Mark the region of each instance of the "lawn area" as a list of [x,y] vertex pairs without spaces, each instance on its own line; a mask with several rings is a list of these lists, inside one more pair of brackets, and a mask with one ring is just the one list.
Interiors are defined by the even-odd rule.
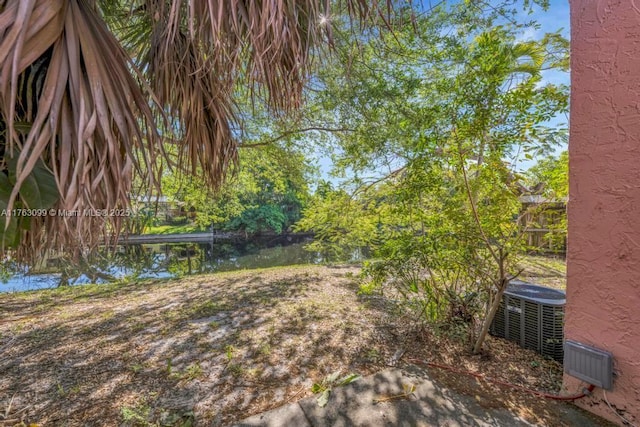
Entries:
[[553,257],[529,255],[523,258],[519,266],[523,270],[518,279],[553,288],[564,290],[566,287],[566,260],[562,257]]
[[200,232],[207,231],[193,224],[186,224],[182,225],[165,225],[153,226],[145,227],[145,230],[143,234],[184,234]]
[[[399,347],[407,351],[400,363],[411,357],[442,363],[541,390],[558,391],[562,374],[561,365],[506,341],[489,337],[487,353],[478,356],[467,353],[465,345],[445,333],[436,333],[412,325],[406,315],[383,298],[357,295],[356,267],[298,266],[188,277],[180,280],[149,281],[133,284],[94,285],[53,290],[0,295],[0,425],[7,424],[137,426],[174,425],[229,425],[250,415],[265,411],[312,394],[311,385],[333,372],[368,374],[383,370]],[[433,371],[434,379],[471,395],[488,407],[507,407],[531,421],[554,426],[561,403],[543,400],[511,390],[507,393],[491,384],[468,377]]]

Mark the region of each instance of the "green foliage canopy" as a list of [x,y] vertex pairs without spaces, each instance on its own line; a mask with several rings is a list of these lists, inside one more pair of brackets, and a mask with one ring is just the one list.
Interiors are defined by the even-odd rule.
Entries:
[[527,172],[527,180],[530,185],[535,185],[540,183],[544,184],[547,195],[555,199],[560,200],[565,199],[568,195],[568,151],[565,150],[557,156],[549,156],[540,160],[532,167]]
[[440,6],[390,35],[378,37],[355,37],[347,30],[337,41],[337,57],[332,65],[319,71],[315,101],[326,114],[325,120],[350,131],[336,137],[335,161],[338,169],[354,174],[349,186],[317,196],[304,213],[299,229],[316,231],[317,243],[332,248],[347,245],[369,245],[377,259],[364,270],[375,285],[393,284],[392,291],[401,295],[424,319],[437,320],[465,313],[464,318],[478,314],[478,296],[492,309],[485,310],[476,352],[481,345],[496,302],[516,272],[517,256],[524,247],[517,221],[521,208],[516,174],[510,162],[521,153],[530,156],[548,152],[566,139],[566,129],[548,124],[550,119],[568,110],[568,87],[544,82],[542,72],[548,69],[566,70],[567,42],[557,33],[547,34],[540,40],[518,41],[521,25],[495,25],[497,16],[467,3]]
[[163,187],[165,194],[174,200],[182,202],[189,208],[193,207],[196,212],[195,222],[201,227],[212,227],[216,229],[242,231],[251,234],[270,231],[280,233],[298,220],[308,197],[307,176],[310,170],[303,155],[294,149],[275,145],[241,149],[241,163],[236,173],[219,191],[211,191],[204,182],[193,176],[185,176],[178,173],[166,173],[163,177]]

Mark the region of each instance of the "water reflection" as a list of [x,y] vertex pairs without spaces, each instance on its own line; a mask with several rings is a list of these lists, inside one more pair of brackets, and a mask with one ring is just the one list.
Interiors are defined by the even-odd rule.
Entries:
[[45,259],[41,265],[28,271],[5,276],[0,286],[0,292],[21,291],[87,283],[103,283],[120,279],[131,280],[149,278],[178,277],[191,274],[300,264],[319,263],[325,261],[321,254],[303,249],[307,238],[292,236],[278,236],[265,239],[255,239],[251,241],[232,242],[135,245],[118,247],[115,251],[101,251],[86,262],[78,264],[62,256],[53,256]]

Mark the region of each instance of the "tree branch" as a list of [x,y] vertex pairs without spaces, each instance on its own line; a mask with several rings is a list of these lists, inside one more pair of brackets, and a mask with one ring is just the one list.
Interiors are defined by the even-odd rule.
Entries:
[[274,138],[269,140],[257,143],[245,144],[239,144],[238,148],[253,148],[257,147],[266,146],[293,135],[301,133],[313,131],[336,132],[354,132],[354,129],[346,128],[339,128],[317,127],[306,127],[308,128],[303,128],[285,132]]
[[366,184],[366,185],[358,187],[353,193],[352,198],[359,193],[365,193],[377,184],[384,181],[388,179],[396,176],[405,170],[406,170],[406,166],[403,166],[385,175],[380,178]]
[[458,148],[458,153],[460,161],[460,165],[463,175],[465,187],[467,194],[471,207],[473,215],[475,221],[479,231],[482,239],[485,243],[495,261],[500,265],[502,260],[500,256],[496,253],[484,231],[479,216],[470,187],[462,153],[459,140],[456,132],[454,127],[454,133],[456,140]]

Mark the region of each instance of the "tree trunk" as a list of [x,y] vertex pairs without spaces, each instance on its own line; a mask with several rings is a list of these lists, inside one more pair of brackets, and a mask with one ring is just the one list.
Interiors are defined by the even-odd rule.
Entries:
[[482,348],[485,339],[498,308],[503,295],[506,289],[508,282],[507,278],[503,276],[498,287],[498,291],[495,296],[493,300],[489,311],[485,317],[482,327],[481,331],[477,339],[473,348],[473,353],[476,354],[480,352]]

